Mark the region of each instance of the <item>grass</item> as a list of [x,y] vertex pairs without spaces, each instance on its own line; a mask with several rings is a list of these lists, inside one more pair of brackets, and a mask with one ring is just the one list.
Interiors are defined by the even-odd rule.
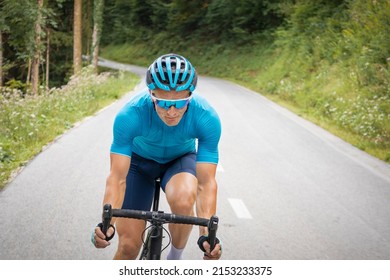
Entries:
[[116,72],[104,72],[95,76],[89,68],[84,68],[82,75],[72,77],[68,84],[61,88],[56,88],[47,93],[36,96],[24,95],[19,90],[7,88],[1,88],[0,101],[0,120],[1,124],[0,131],[0,189],[4,187],[11,177],[13,172],[25,164],[33,157],[41,151],[42,147],[53,141],[56,137],[72,127],[74,123],[81,120],[85,117],[91,115],[120,97],[125,93],[133,89],[139,81],[138,77],[130,73]]

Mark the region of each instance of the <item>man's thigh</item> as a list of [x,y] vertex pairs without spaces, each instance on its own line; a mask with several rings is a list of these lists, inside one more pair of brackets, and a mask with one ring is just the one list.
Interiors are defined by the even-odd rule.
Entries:
[[149,211],[151,207],[154,191],[154,182],[155,178],[159,176],[158,172],[159,168],[159,164],[155,162],[141,157],[133,153],[130,168],[126,180],[126,188],[125,195],[122,207],[123,209],[142,210]]
[[182,173],[187,173],[196,177],[196,154],[194,153],[188,153],[172,162],[166,170],[162,178],[162,187],[164,191],[166,186],[171,180],[175,175]]

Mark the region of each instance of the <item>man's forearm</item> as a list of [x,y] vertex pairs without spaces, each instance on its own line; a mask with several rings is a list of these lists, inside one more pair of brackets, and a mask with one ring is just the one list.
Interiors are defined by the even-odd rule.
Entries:
[[[107,179],[106,187],[103,201],[103,205],[107,204],[111,204],[112,208],[121,208],[123,203],[126,184],[126,180],[119,180],[116,178],[109,176]],[[112,224],[116,223],[115,222],[115,218],[112,219]]]
[[[198,190],[196,208],[197,216],[200,217],[209,219],[212,216],[216,214],[217,191],[217,185],[215,181],[212,181],[208,183],[203,185],[199,183]],[[200,233],[200,235],[206,235],[208,234],[207,229],[206,227],[199,227]]]

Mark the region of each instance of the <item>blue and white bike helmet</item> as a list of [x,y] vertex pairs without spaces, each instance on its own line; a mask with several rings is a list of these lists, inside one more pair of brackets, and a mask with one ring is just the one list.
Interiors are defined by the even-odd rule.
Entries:
[[149,67],[146,74],[146,81],[147,87],[151,90],[158,88],[167,91],[173,90],[178,91],[189,90],[190,92],[194,91],[197,83],[197,74],[194,67],[191,64],[186,58],[180,55],[171,53],[163,55],[156,59]]

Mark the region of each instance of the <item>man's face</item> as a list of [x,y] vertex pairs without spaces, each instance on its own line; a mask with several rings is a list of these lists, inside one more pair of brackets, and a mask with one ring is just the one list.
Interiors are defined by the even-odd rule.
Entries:
[[[188,98],[190,96],[190,92],[188,90],[182,91],[177,92],[173,90],[171,91],[166,91],[159,89],[151,91],[152,96],[152,100],[154,101],[156,111],[161,120],[168,126],[174,126],[178,125],[188,107],[188,102],[184,107],[179,109],[174,106],[167,107],[163,108],[158,105],[158,101],[154,98],[160,99],[169,100],[175,101],[173,100],[179,100]],[[168,106],[172,103],[166,102],[161,101],[160,104],[168,104]]]

